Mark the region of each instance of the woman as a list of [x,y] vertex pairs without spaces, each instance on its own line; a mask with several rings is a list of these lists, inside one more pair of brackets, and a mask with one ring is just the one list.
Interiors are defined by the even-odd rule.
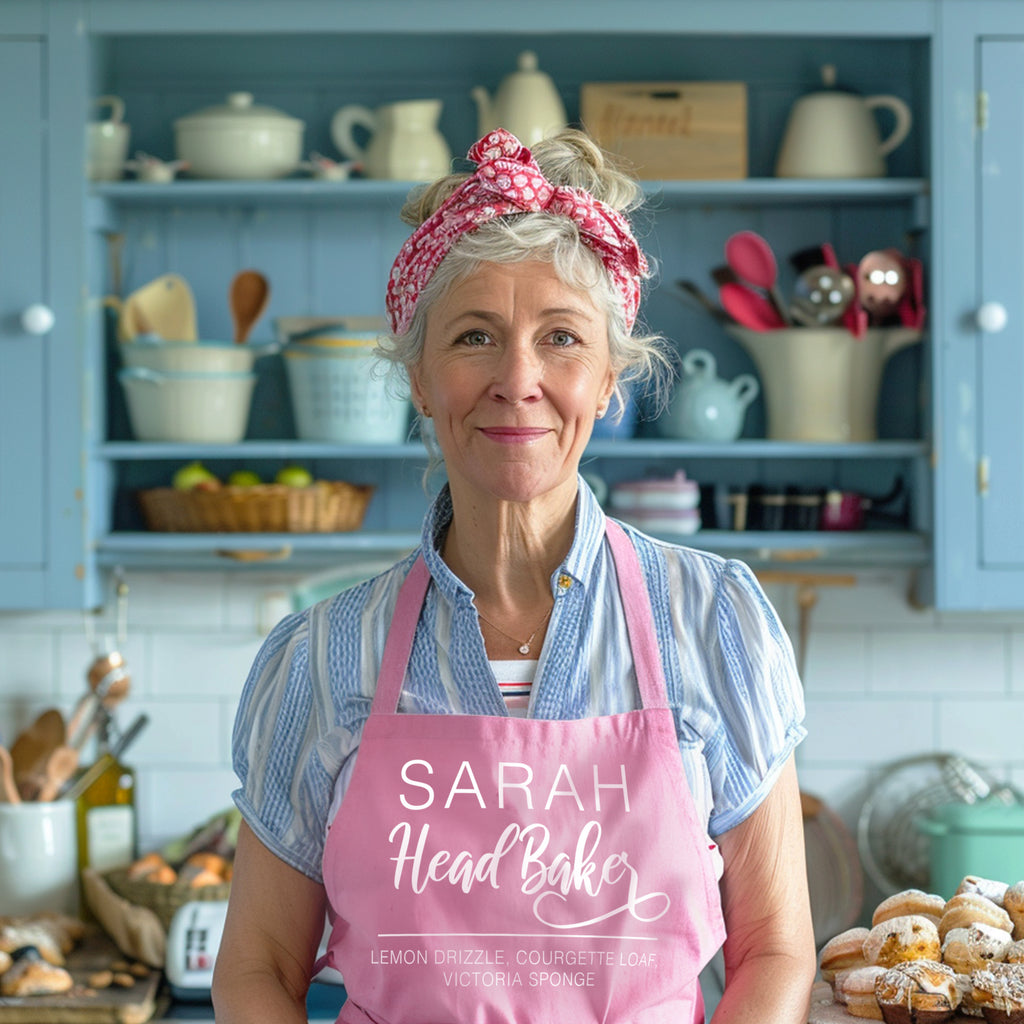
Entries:
[[343,973],[349,997],[339,1020],[401,1024],[532,1022],[702,1022],[698,973],[723,941],[728,984],[713,1021],[803,1024],[814,963],[793,749],[803,735],[800,689],[786,635],[746,566],[652,539],[607,519],[577,471],[595,419],[605,414],[623,374],[650,371],[658,359],[656,339],[632,336],[647,265],[622,214],[638,193],[581,133],[567,131],[529,151],[500,129],[469,151],[477,171],[441,183],[418,200],[417,228],[396,259],[389,283],[390,356],[406,367],[416,408],[433,426],[449,480],[426,516],[421,547],[391,570],[277,626],[253,666],[235,725],[236,800],[246,819],[239,842],[230,910],[213,989],[218,1022],[300,1022],[326,907],[334,924],[325,961]]

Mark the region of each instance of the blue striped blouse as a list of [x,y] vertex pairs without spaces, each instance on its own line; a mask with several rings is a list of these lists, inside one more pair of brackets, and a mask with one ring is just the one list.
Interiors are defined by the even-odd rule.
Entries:
[[[657,540],[624,526],[636,547],[650,593],[669,700],[675,717],[681,755],[700,819],[713,837],[731,829],[754,810],[770,788],[780,767],[805,734],[803,698],[789,640],[750,569],[742,562]],[[279,622],[263,644],[245,684],[234,727],[233,760],[241,784],[234,801],[261,841],[283,861],[319,881],[325,832],[349,776],[370,707],[382,651],[400,586],[416,556],[415,552],[384,573]],[[605,517],[590,488],[580,480],[574,545],[550,581],[555,604],[539,659],[528,715],[548,719],[568,719],[628,711],[638,706],[638,694],[612,558],[604,536]],[[399,710],[419,713],[508,715],[489,664],[470,591],[448,568],[437,551],[453,512],[446,488],[433,503],[424,521],[421,549],[433,579],[417,629]]]

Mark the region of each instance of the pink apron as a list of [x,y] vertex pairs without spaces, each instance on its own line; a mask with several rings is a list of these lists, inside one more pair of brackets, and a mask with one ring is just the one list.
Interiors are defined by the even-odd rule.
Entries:
[[697,818],[685,777],[657,650],[649,601],[633,546],[616,523],[607,524],[643,708],[604,717],[559,721],[483,716],[399,714],[396,710],[417,622],[431,576],[420,557],[403,585],[386,643],[375,699],[363,734],[351,782],[326,840],[322,869],[334,921],[325,961],[342,973],[349,997],[338,1019],[346,1024],[543,1024],[687,1024],[705,1019],[697,975],[725,938],[711,843]]

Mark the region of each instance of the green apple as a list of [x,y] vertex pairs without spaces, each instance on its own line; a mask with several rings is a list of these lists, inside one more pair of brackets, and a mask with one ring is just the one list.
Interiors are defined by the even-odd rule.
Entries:
[[219,486],[219,479],[199,461],[194,461],[176,470],[172,480],[173,487],[180,490],[190,490],[202,486],[208,488]]
[[227,481],[229,486],[242,487],[249,487],[258,485],[262,482],[258,474],[253,471],[244,469],[232,472],[229,476]]
[[291,487],[305,487],[313,484],[313,476],[306,468],[296,465],[290,465],[282,468],[275,476],[276,483]]

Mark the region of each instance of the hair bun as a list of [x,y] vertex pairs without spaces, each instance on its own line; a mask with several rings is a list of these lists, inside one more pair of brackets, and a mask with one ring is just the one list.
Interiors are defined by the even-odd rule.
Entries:
[[537,142],[530,150],[546,177],[554,184],[580,188],[620,212],[626,212],[638,206],[642,200],[642,191],[635,178],[624,169],[612,154],[605,151],[584,131],[572,128],[564,128]]

